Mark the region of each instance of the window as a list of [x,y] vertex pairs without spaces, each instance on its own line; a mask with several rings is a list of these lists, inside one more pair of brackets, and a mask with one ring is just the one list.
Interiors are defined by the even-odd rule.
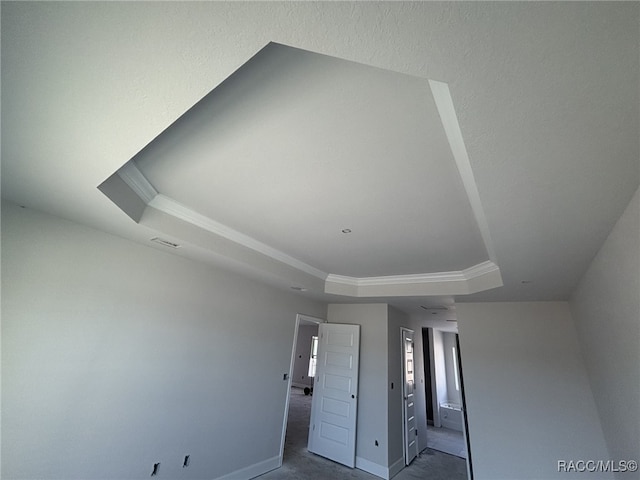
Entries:
[[318,336],[312,336],[311,349],[309,364],[308,377],[315,377],[316,367],[317,356],[318,344]]
[[455,383],[456,391],[459,391],[460,389],[459,375],[457,361],[456,347],[452,347],[453,368],[454,372]]

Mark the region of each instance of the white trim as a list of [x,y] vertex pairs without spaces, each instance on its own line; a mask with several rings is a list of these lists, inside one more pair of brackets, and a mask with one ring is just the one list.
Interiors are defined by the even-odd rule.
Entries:
[[211,219],[197,212],[162,194],[158,194],[148,205],[168,214],[213,233],[279,261],[306,273],[324,280],[327,276],[326,273],[288,255],[232,228]]
[[461,271],[374,277],[353,277],[329,274],[325,282],[325,292],[347,296],[360,297],[419,295],[467,294],[503,285],[498,266],[491,261],[486,261]]
[[360,457],[356,456],[356,468],[372,474],[386,480],[389,480],[389,469],[371,461]]
[[462,272],[466,280],[471,280],[478,277],[491,273],[495,272],[499,270],[498,266],[492,261],[486,261],[466,269]]
[[124,182],[142,199],[145,204],[149,204],[159,193],[137,167],[133,161],[129,161],[116,172]]
[[215,480],[249,480],[263,474],[280,467],[279,457],[275,456],[257,463],[232,472],[218,478]]
[[134,161],[130,161],[117,171],[118,175],[146,204],[162,212],[229,240],[310,275],[325,281],[325,293],[354,297],[367,297],[469,294],[503,285],[499,269],[496,265],[488,228],[471,168],[451,99],[447,84],[429,80],[430,84],[448,139],[488,253],[490,260],[461,271],[439,272],[419,274],[367,277],[353,277],[326,273],[285,253],[197,212],[167,196],[158,192],[138,168]]
[[387,276],[369,277],[354,277],[329,274],[326,281],[357,287],[363,286],[394,285],[398,285],[420,283],[429,283],[452,282],[467,281],[498,270],[497,265],[490,261],[486,261],[461,271],[441,272]]
[[493,248],[489,228],[471,166],[451,95],[447,83],[429,80],[429,85],[449,143],[456,164],[482,237],[490,260],[498,263]]
[[309,321],[315,323],[325,323],[326,320],[320,318],[298,313],[296,317],[291,355],[287,386],[284,412],[280,446],[278,459],[278,468],[282,466],[285,442],[286,432],[288,417],[290,398],[290,390],[293,383],[292,377],[295,361],[295,357],[299,327],[301,320]]
[[364,471],[384,479],[389,480],[400,472],[405,467],[403,458],[401,457],[388,467],[385,467],[369,460],[356,456],[356,468]]
[[388,469],[388,478],[390,479],[392,478],[405,468],[404,460],[405,459],[401,457],[393,463],[392,463]]

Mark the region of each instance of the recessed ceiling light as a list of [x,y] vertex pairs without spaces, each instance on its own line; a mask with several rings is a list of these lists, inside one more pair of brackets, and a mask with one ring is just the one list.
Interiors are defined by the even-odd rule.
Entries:
[[352,231],[352,230],[348,228],[344,228],[346,229],[342,229],[342,233],[348,234],[353,232]]
[[307,289],[303,287],[295,286],[291,286],[293,287],[289,287],[293,290],[303,292],[307,291]]

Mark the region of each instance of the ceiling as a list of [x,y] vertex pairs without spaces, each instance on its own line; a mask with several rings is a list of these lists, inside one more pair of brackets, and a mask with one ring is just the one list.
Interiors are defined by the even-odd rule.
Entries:
[[[340,2],[54,3],[2,2],[2,199],[48,212],[160,249],[238,271],[282,288],[306,288],[300,294],[331,301],[387,301],[407,311],[434,314],[419,307],[465,301],[566,300],[640,183],[639,112],[639,3],[524,3]],[[125,167],[147,180],[157,195],[132,197],[118,185],[104,184]],[[467,269],[490,262],[492,281],[472,288]],[[176,251],[149,241],[157,235],[183,245]],[[442,110],[444,104],[455,109],[454,122]]]

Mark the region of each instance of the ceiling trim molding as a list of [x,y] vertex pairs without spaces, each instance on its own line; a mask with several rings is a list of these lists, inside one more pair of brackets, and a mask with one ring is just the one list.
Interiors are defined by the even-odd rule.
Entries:
[[185,206],[165,195],[159,193],[147,204],[149,206],[210,232],[232,241],[238,244],[251,249],[311,275],[324,280],[327,276],[327,273],[322,271],[261,242],[253,238],[227,226],[197,212]]
[[498,266],[491,261],[486,261],[461,271],[441,272],[373,277],[354,277],[331,274],[328,275],[327,281],[353,286],[384,285],[400,285],[412,283],[456,282],[470,280],[492,272],[499,271]]
[[137,167],[137,165],[132,161],[130,161],[117,171],[117,173],[121,179],[143,200],[145,204],[149,204],[159,193]]
[[116,172],[126,184],[146,205],[203,230],[217,235],[324,281],[325,293],[354,297],[416,296],[431,295],[463,295],[502,286],[502,281],[499,268],[494,261],[489,260],[460,271],[439,272],[416,274],[370,277],[353,277],[326,273],[232,228],[203,215],[167,196],[157,191],[132,161]]
[[370,297],[405,296],[470,294],[479,291],[502,286],[502,281],[499,267],[490,260],[461,271],[443,272],[433,273],[359,278],[330,274],[325,281],[325,293],[329,293],[354,297]]
[[428,80],[435,102],[440,117],[455,161],[483,240],[490,260],[494,263],[498,264],[493,246],[488,225],[471,165],[455,110],[449,88],[447,83],[432,80]]

